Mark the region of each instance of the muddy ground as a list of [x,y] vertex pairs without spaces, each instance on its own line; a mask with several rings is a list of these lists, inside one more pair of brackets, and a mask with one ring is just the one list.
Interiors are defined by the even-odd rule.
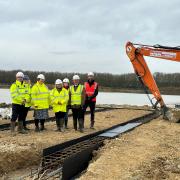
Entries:
[[[33,118],[34,111],[32,110],[30,111],[29,111],[27,116],[27,120],[32,120]],[[2,117],[0,117],[0,125],[3,124],[5,124],[10,123],[10,119],[2,119]],[[54,115],[53,111],[51,110],[49,110],[49,117],[53,117]]]
[[[0,132],[0,173],[2,177],[2,174],[4,179],[8,179],[8,177],[13,177],[17,176],[22,175],[27,171],[29,171],[32,166],[37,166],[40,162],[42,151],[44,148],[67,141],[90,133],[94,133],[96,131],[107,128],[119,123],[124,122],[130,119],[141,116],[150,112],[146,111],[140,110],[132,110],[123,109],[119,110],[114,110],[103,112],[96,113],[96,122],[95,124],[96,130],[89,129],[89,115],[86,116],[85,123],[85,133],[75,132],[72,127],[72,118],[69,119],[69,129],[63,133],[53,131],[56,129],[55,122],[50,122],[46,123],[47,130],[41,133],[34,133],[34,125],[29,126],[32,130],[26,135],[17,134],[15,137],[11,136],[10,131],[6,131]],[[18,171],[12,172],[17,169],[21,169]]]
[[105,146],[98,151],[94,153],[95,157],[90,164],[86,172],[84,172],[80,178],[82,180],[91,180],[95,179],[102,180],[106,179],[125,180],[143,180],[147,179],[152,180],[162,180],[160,179],[179,180],[180,178],[180,124],[169,123],[161,118],[155,120],[140,127],[113,140],[105,142]]

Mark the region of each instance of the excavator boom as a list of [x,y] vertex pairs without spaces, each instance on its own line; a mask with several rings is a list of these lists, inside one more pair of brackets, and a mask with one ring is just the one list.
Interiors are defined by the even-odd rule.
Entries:
[[165,104],[158,87],[154,79],[153,75],[152,75],[148,66],[144,58],[144,56],[154,57],[157,58],[180,62],[180,48],[178,47],[169,47],[157,45],[153,46],[134,44],[130,42],[127,42],[126,47],[126,52],[134,68],[135,72],[143,86],[147,87],[154,96],[155,100],[156,98],[156,103],[152,105],[155,109],[159,103],[160,105],[160,106],[163,111],[164,118],[168,119],[172,121],[176,121],[169,112],[169,111]]

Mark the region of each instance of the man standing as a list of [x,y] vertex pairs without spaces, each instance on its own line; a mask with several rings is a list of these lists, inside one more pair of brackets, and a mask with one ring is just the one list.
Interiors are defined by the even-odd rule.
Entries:
[[94,78],[94,74],[93,72],[89,72],[88,74],[88,78],[87,83],[86,81],[84,85],[85,89],[85,95],[86,93],[85,103],[83,108],[84,112],[84,116],[86,111],[86,110],[88,106],[90,107],[91,119],[90,128],[93,129],[94,129],[95,117],[94,118],[95,110],[96,101],[96,97],[98,94],[98,84],[99,83],[95,82]]
[[24,109],[26,101],[25,96],[25,86],[23,82],[23,80],[24,74],[22,72],[18,72],[16,75],[16,82],[15,82],[11,85],[10,90],[12,101],[12,110],[11,127],[11,132],[14,133],[15,129],[15,123],[18,118],[18,132],[24,134],[26,133],[23,128],[23,119]]
[[77,132],[77,120],[79,124],[79,128],[80,132],[81,132],[85,131],[82,129],[84,129],[83,112],[84,96],[85,96],[84,92],[84,88],[83,85],[80,84],[80,77],[78,75],[74,75],[73,78],[73,84],[74,85],[70,86],[70,99],[71,105],[73,116],[73,122],[74,128]]
[[[50,100],[50,96],[48,87],[44,84],[45,80],[45,76],[43,74],[39,74],[37,77],[37,83],[32,87],[31,94],[32,101],[31,101],[34,108],[35,127],[35,129],[36,133],[37,132],[45,130],[44,126],[45,120],[49,118],[48,112]],[[39,121],[40,123],[40,129],[39,126]]]

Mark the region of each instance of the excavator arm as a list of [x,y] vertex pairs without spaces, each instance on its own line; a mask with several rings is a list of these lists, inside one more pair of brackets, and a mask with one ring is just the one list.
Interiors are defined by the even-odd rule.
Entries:
[[130,42],[129,41],[126,45],[126,52],[134,68],[135,72],[143,86],[149,89],[150,91],[153,95],[156,100],[156,102],[154,105],[151,100],[151,104],[152,103],[154,108],[156,108],[159,103],[162,110],[164,118],[174,122],[176,122],[175,117],[174,119],[173,115],[166,106],[161,94],[152,74],[151,73],[147,64],[144,58],[144,56],[154,57],[157,58],[180,62],[180,48],[178,47],[169,47],[157,45],[153,46],[134,44]]

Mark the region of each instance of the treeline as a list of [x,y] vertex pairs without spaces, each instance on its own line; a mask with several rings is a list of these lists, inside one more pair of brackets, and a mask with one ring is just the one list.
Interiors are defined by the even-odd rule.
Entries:
[[[139,81],[134,73],[124,74],[119,75],[106,73],[95,73],[95,78],[100,85],[102,87],[106,87],[116,89],[141,89],[141,85],[140,85]],[[53,72],[33,71],[23,71],[23,73],[29,75],[30,78],[33,84],[36,80],[37,75],[41,73],[45,75],[47,84],[54,84],[55,80],[59,78],[60,79],[62,79],[66,77],[70,79],[71,80],[73,75],[76,74],[80,75],[81,81],[82,83],[86,81],[87,79],[87,75],[85,74],[79,73],[67,73]],[[180,73],[174,73],[170,74],[162,73],[154,73],[154,76],[157,83],[160,88],[171,87],[171,88],[176,87],[180,88]],[[20,70],[16,70],[8,71],[0,70],[0,84],[3,85],[8,85],[12,84],[15,80],[15,75],[18,71],[22,71]]]

